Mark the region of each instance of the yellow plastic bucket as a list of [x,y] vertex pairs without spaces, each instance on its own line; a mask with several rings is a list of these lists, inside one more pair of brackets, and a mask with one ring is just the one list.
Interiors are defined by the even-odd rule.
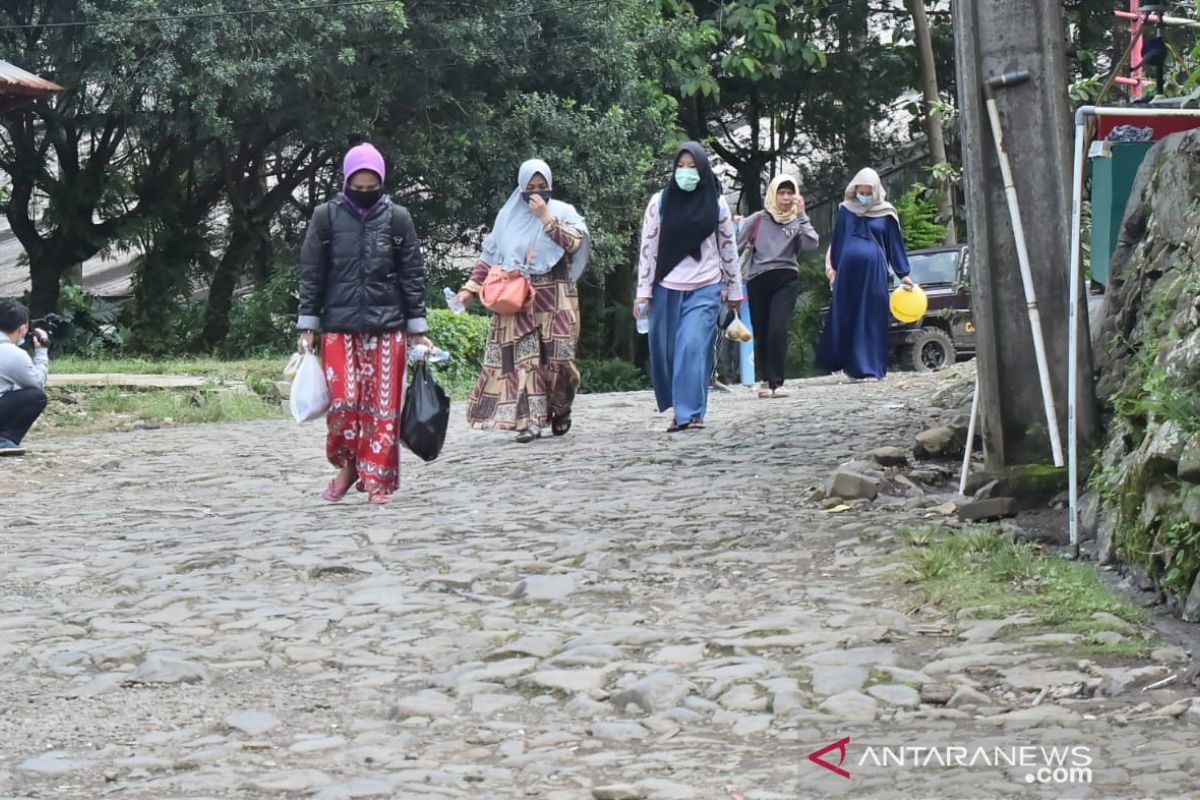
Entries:
[[907,324],[919,321],[926,313],[928,306],[927,296],[921,288],[914,284],[911,290],[903,286],[898,287],[892,292],[890,300],[890,308],[892,316],[899,321]]

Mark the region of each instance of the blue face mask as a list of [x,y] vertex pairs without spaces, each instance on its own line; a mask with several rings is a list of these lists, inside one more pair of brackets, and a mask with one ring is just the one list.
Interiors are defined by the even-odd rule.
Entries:
[[697,169],[684,167],[676,167],[674,174],[674,179],[679,188],[688,192],[694,191],[700,183],[700,175]]
[[874,199],[873,195],[865,195],[860,193],[856,194],[856,198],[860,204],[868,206],[874,204]]

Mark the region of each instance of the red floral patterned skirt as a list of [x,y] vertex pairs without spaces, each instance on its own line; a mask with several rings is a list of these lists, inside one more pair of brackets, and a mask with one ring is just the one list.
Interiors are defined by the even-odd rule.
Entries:
[[357,491],[392,494],[399,487],[399,419],[405,387],[406,363],[406,340],[403,331],[391,331],[375,334],[325,333],[322,338],[322,357],[331,398],[328,414],[327,458],[336,467],[355,466],[358,474]]

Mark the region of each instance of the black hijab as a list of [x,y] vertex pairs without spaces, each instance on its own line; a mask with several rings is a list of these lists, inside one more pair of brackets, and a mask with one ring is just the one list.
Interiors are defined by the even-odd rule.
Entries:
[[699,143],[691,141],[683,145],[677,153],[673,164],[677,165],[684,152],[690,153],[695,160],[701,181],[693,191],[686,192],[675,183],[673,170],[668,186],[663,190],[655,283],[659,283],[688,256],[699,260],[701,253],[701,246],[717,229],[719,218],[719,185],[711,167],[706,153]]

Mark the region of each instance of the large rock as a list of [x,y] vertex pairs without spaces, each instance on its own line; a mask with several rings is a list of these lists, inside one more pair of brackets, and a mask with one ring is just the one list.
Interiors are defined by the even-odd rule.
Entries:
[[1097,537],[1102,511],[1101,497],[1096,492],[1089,492],[1082,497],[1079,502],[1079,537],[1081,541],[1089,541]]
[[1182,480],[1194,483],[1200,483],[1200,433],[1192,435],[1181,452],[1177,466],[1177,476]]
[[1200,573],[1198,573],[1192,587],[1184,606],[1183,615],[1184,620],[1188,622],[1200,622]]
[[848,499],[859,499],[874,500],[879,494],[880,482],[877,478],[847,469],[843,468],[835,472],[829,481],[826,492],[827,496]]
[[914,455],[919,458],[924,457],[948,457],[961,455],[965,440],[965,433],[954,427],[946,426],[938,426],[917,434]]
[[[1200,407],[1200,307],[1195,286],[1200,285],[1200,207],[1179,201],[1181,197],[1193,197],[1200,182],[1200,130],[1168,136],[1149,151],[1137,176],[1112,262],[1103,313],[1093,328],[1097,396],[1112,419],[1094,474],[1104,485],[1105,507],[1097,523],[1098,560],[1107,561],[1123,552],[1122,536],[1150,537],[1180,520],[1200,525],[1200,498],[1191,486],[1200,482],[1200,436],[1192,428]],[[1164,566],[1157,562],[1139,584],[1157,593]],[[1183,612],[1200,618],[1200,596],[1192,590],[1179,606]]]
[[1186,435],[1181,424],[1174,420],[1168,419],[1158,425],[1150,436],[1149,443],[1146,450],[1146,460],[1149,465],[1163,471],[1175,471],[1187,442]]
[[1012,498],[1001,497],[967,503],[958,508],[958,517],[961,522],[977,522],[1004,519],[1018,516],[1019,510],[1017,501]]
[[908,458],[906,453],[903,449],[896,447],[880,447],[871,452],[871,456],[878,464],[884,467],[903,467],[908,465]]
[[1096,560],[1101,566],[1115,563],[1117,554],[1116,550],[1117,544],[1115,539],[1118,520],[1118,515],[1115,510],[1102,514],[1096,536]]
[[1181,513],[1187,518],[1188,522],[1194,526],[1200,527],[1200,485],[1186,485],[1182,491],[1182,500]]
[[677,706],[690,694],[696,690],[696,685],[672,672],[660,671],[652,673],[611,697],[612,704],[618,709],[623,710],[632,703],[648,714],[666,710]]

